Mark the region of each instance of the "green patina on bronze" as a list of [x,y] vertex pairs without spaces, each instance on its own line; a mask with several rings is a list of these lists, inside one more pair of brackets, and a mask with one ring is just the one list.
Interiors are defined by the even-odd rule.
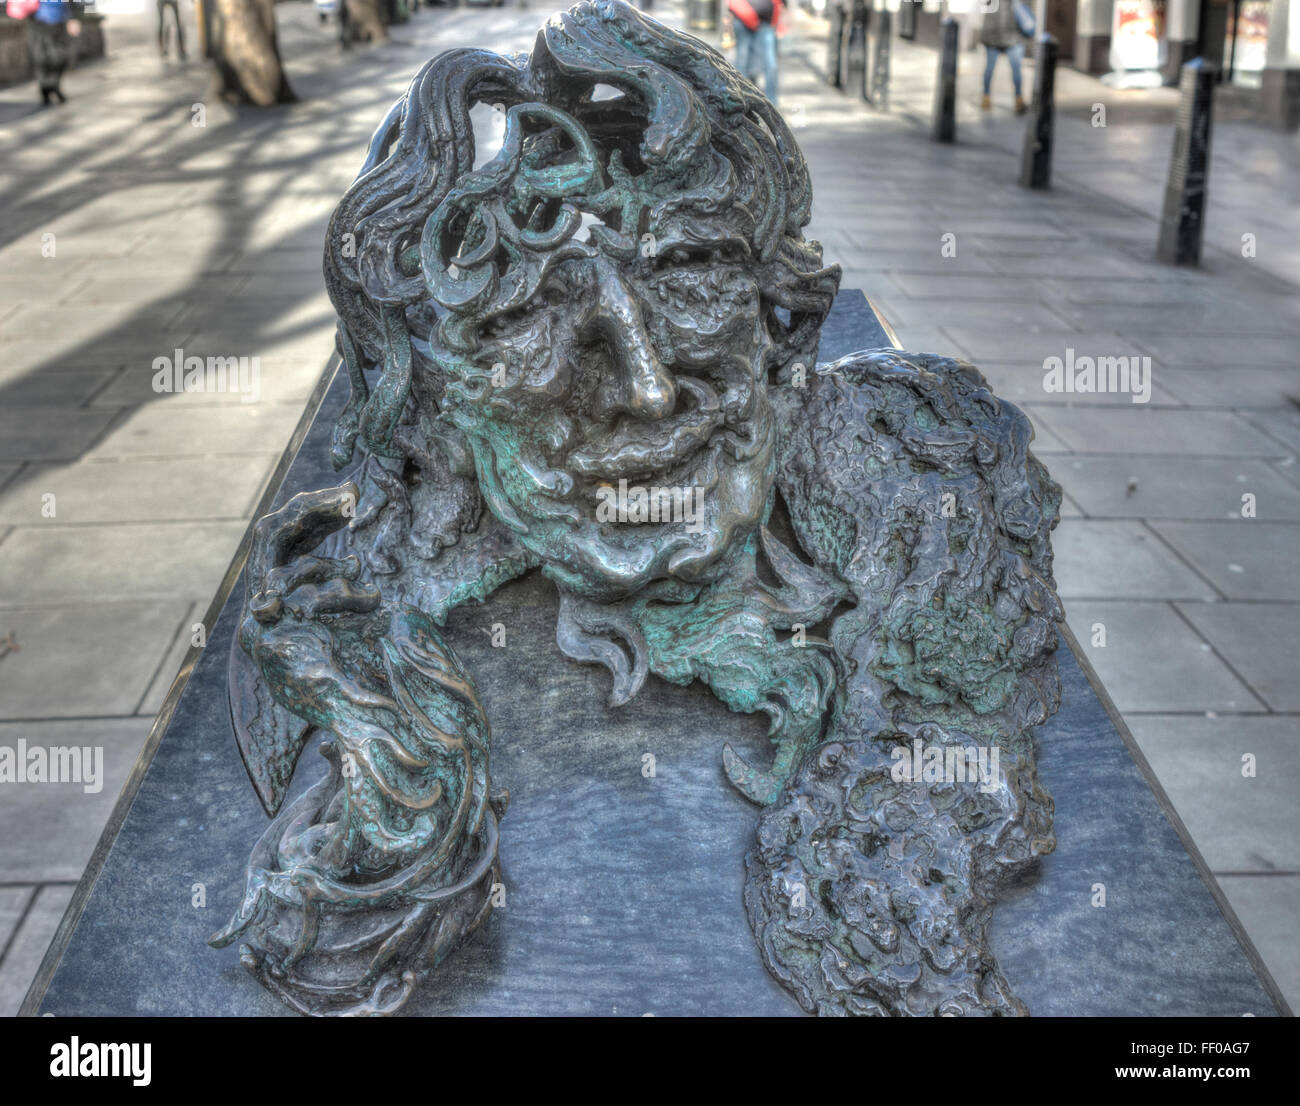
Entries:
[[[810,1013],[1023,1013],[988,951],[987,926],[999,882],[1053,847],[1050,800],[1036,782],[1031,729],[1058,704],[1050,535],[1060,494],[1028,451],[1028,420],[994,397],[973,367],[935,356],[869,351],[817,366],[817,337],[840,280],[803,231],[812,209],[808,169],[781,115],[715,52],[613,0],[598,0],[551,18],[527,58],[454,50],[425,65],[377,131],[362,172],[333,215],[324,266],[353,395],[334,432],[333,458],[353,482],[297,499],[259,524],[230,689],[242,754],[273,823],[251,858],[243,904],[214,943],[244,942],[244,961],[295,1009],[322,1014],[391,1012],[491,909],[502,796],[490,794],[487,719],[439,629],[452,609],[538,568],[559,590],[558,647],[570,658],[610,669],[613,708],[631,700],[651,674],[678,685],[700,680],[733,711],[770,715],[771,762],[720,750],[728,779],[763,810],[747,865],[745,904],[766,965]],[[979,780],[898,778],[899,755],[919,742],[944,754],[979,747],[988,762]],[[328,777],[277,815],[311,729],[330,733]],[[500,151],[475,169],[475,104],[499,112]]]

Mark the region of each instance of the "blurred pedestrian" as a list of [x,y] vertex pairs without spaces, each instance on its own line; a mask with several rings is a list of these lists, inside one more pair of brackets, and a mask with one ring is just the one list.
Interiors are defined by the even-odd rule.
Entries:
[[157,0],[158,43],[160,56],[167,57],[169,35],[165,20],[167,9],[171,11],[175,28],[178,56],[182,61],[186,60],[186,53],[177,0]]
[[778,65],[777,36],[782,30],[783,7],[782,0],[728,0],[728,9],[733,17],[736,51],[736,68],[745,77],[754,80],[755,70],[762,68],[764,94],[774,105],[778,98]]
[[44,106],[48,106],[53,99],[62,104],[67,101],[60,87],[62,76],[71,59],[72,49],[71,39],[80,34],[80,22],[72,17],[72,6],[63,0],[7,0],[6,11],[11,18],[27,21],[28,43],[34,73]]
[[[983,94],[980,107],[986,111],[992,109],[991,86],[999,54],[1006,54],[1011,70],[1015,96],[1015,112],[1022,115],[1027,110],[1022,94],[1022,74],[1021,65],[1024,55],[1024,38],[1033,34],[1033,17],[1026,7],[1022,14],[1015,9],[1025,6],[1018,0],[991,0],[993,7],[984,13],[978,40],[986,48],[986,63],[983,80]],[[1029,21],[1029,31],[1023,30],[1022,21],[1027,17]]]

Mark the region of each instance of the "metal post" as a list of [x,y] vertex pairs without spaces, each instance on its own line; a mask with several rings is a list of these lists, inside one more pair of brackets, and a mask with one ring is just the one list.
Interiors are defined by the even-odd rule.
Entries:
[[1176,118],[1173,148],[1156,253],[1160,259],[1171,264],[1193,266],[1199,265],[1203,233],[1208,181],[1215,67],[1203,58],[1196,58],[1182,66],[1180,82],[1180,104]]
[[687,7],[687,21],[689,29],[703,31],[716,31],[719,26],[719,11],[721,4],[721,0],[688,0]]
[[845,12],[842,4],[832,1],[827,8],[830,25],[828,33],[827,48],[826,80],[832,87],[843,88],[843,37],[845,21]]
[[862,66],[861,83],[859,87],[862,100],[867,103],[871,103],[870,74],[870,32],[873,16],[871,0],[862,0],[862,31],[861,36]]
[[1043,33],[1038,37],[1036,53],[1035,80],[1032,103],[1022,148],[1020,182],[1023,187],[1034,189],[1046,189],[1050,186],[1054,123],[1054,82],[1059,49],[1058,41],[1051,34]]
[[197,56],[204,58],[212,58],[211,13],[208,0],[196,0],[196,14],[198,29]]
[[899,8],[899,35],[900,39],[914,40],[916,36],[916,10],[920,5],[920,0],[901,0]]
[[950,17],[945,17],[940,26],[941,45],[932,121],[932,140],[949,144],[955,140],[955,112],[957,73],[958,23]]
[[864,86],[867,59],[866,38],[866,0],[852,0],[851,14],[848,32],[844,78],[844,87],[848,90],[861,90]]
[[886,8],[877,13],[877,27],[875,39],[874,54],[871,69],[871,83],[869,101],[879,108],[887,108],[890,71],[890,60],[892,25],[892,13]]

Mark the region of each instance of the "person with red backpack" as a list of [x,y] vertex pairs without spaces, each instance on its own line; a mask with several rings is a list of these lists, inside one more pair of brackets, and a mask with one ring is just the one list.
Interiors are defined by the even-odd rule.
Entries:
[[736,69],[752,81],[756,67],[762,67],[764,95],[775,105],[778,98],[778,65],[777,42],[778,28],[782,27],[783,6],[781,0],[728,0],[728,9],[733,16],[736,45]]

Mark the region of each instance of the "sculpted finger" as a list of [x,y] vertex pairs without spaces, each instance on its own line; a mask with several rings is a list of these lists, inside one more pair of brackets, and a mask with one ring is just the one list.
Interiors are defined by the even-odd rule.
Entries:
[[315,618],[320,615],[345,612],[364,613],[374,610],[380,602],[380,590],[372,585],[358,585],[345,579],[333,578],[320,585],[305,585],[290,596],[285,603],[305,618]]
[[278,510],[261,518],[255,523],[248,567],[249,578],[257,589],[264,589],[272,569],[285,564],[293,558],[311,552],[328,535],[344,527],[355,513],[360,491],[351,481],[337,487],[296,495]]
[[361,560],[354,554],[344,558],[313,557],[309,556],[299,557],[288,564],[273,567],[268,571],[263,587],[269,593],[285,595],[307,584],[319,584],[331,579],[339,578],[354,581],[361,571]]

